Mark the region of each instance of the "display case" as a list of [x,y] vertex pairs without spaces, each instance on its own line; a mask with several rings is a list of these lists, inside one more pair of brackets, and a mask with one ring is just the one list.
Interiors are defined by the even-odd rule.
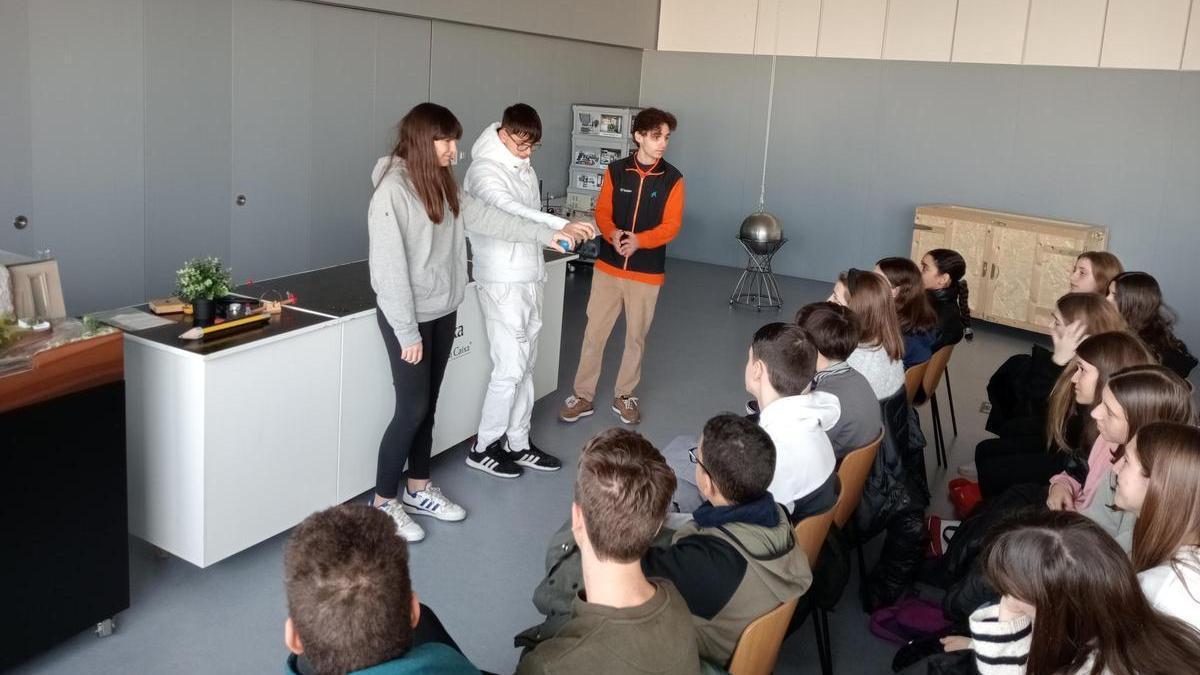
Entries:
[[598,193],[601,190],[606,173],[605,169],[593,170],[595,169],[570,169],[570,178],[569,189],[575,191],[586,191]]
[[[606,106],[591,104],[577,104],[572,106],[572,146],[570,162],[568,167],[569,177],[565,206],[568,211],[586,216],[592,213],[608,167],[614,161],[626,157],[637,149],[631,135],[632,120],[640,108],[624,106]],[[587,256],[583,256],[582,262],[588,262]]]

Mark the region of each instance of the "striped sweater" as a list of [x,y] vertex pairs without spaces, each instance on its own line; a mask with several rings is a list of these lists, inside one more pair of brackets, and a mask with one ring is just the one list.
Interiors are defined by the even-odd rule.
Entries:
[[[987,605],[976,610],[969,618],[977,669],[980,675],[1024,675],[1032,641],[1032,619],[1023,615],[1008,621],[1000,621],[999,616],[999,605]],[[1095,655],[1091,655],[1079,669],[1068,672],[1064,671],[1063,675],[1086,675],[1091,673]],[[1106,668],[1102,673],[1110,672]]]

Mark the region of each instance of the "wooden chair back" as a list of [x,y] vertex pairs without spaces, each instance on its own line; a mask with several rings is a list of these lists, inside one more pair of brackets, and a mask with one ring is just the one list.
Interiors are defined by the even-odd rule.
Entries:
[[905,387],[908,401],[910,405],[913,404],[921,390],[929,364],[928,361],[909,368],[905,371]]
[[750,623],[744,630],[733,653],[729,668],[730,675],[770,675],[776,664],[781,645],[798,602],[798,598],[784,603]]
[[928,363],[928,367],[924,375],[924,379],[922,385],[922,389],[926,397],[930,397],[937,389],[949,363],[955,345],[947,345],[938,350],[932,357]]
[[841,492],[833,509],[833,523],[840,528],[844,528],[859,504],[869,472],[874,464],[876,456],[883,439],[883,431],[872,443],[847,453],[837,471],[841,485]]
[[808,560],[810,568],[815,569],[819,554],[833,521],[835,509],[831,508],[824,513],[806,518],[797,523],[794,528],[796,544],[805,554]]

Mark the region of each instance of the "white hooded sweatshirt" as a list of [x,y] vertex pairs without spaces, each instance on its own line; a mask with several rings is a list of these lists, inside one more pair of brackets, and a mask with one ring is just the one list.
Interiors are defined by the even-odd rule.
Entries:
[[812,391],[804,394],[779,398],[765,407],[760,414],[759,424],[770,436],[776,448],[776,460],[774,476],[768,489],[778,503],[789,504],[808,495],[823,485],[835,469],[836,461],[832,445],[827,433],[840,419],[840,404],[836,396],[827,392]]
[[[486,203],[509,213],[540,222],[554,229],[561,229],[568,220],[540,210],[540,196],[537,176],[529,160],[516,157],[501,142],[498,135],[499,123],[492,123],[484,129],[471,148],[471,162],[463,181],[463,189]],[[483,282],[531,282],[544,280],[544,262],[541,247],[535,244],[510,242],[471,232],[471,239],[475,280]]]

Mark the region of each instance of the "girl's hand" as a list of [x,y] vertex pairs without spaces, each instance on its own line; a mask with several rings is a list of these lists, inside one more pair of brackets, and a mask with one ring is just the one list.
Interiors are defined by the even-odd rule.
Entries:
[[1074,497],[1070,489],[1066,485],[1059,483],[1055,483],[1050,487],[1046,504],[1049,509],[1053,511],[1075,511]]
[[406,362],[413,365],[417,364],[421,361],[423,354],[423,346],[421,341],[402,348],[401,359]]
[[940,641],[945,652],[949,652],[973,649],[973,643],[972,639],[964,636],[951,635],[940,638]]
[[1067,325],[1058,327],[1052,331],[1052,337],[1054,349],[1052,359],[1054,363],[1060,366],[1065,366],[1075,355],[1077,347],[1085,338],[1085,328],[1081,320],[1077,320]]

